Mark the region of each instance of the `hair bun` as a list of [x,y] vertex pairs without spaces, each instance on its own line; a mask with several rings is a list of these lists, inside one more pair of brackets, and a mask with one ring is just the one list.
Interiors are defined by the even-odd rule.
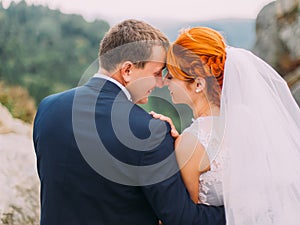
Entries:
[[224,61],[225,61],[223,56],[211,56],[201,55],[200,58],[202,62],[205,67],[206,76],[211,76],[218,77],[223,73],[224,69]]

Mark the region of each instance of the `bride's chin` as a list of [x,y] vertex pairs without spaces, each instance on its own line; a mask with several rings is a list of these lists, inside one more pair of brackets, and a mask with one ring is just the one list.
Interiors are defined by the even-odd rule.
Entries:
[[172,101],[174,104],[178,104],[178,103],[174,97],[173,95],[172,97]]

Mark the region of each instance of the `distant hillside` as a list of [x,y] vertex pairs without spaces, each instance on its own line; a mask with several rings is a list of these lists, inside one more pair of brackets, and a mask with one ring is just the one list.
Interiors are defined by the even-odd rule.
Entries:
[[[51,10],[43,6],[27,6],[24,0],[19,3],[13,3],[5,10],[0,2],[0,80],[4,80],[8,85],[19,85],[26,88],[37,103],[47,95],[76,86],[81,76],[89,66],[97,57],[99,43],[105,33],[109,28],[108,22],[103,20],[97,20],[91,23],[84,20],[82,16],[78,15],[66,15],[57,10]],[[211,27],[222,32],[230,45],[251,49],[254,44],[255,38],[255,20],[237,19],[222,20],[195,22],[182,22],[161,20],[156,22],[149,20],[150,23],[155,25],[168,35],[171,41],[175,40],[180,29],[188,27],[199,26],[206,26]]]
[[255,43],[256,36],[255,29],[255,19],[223,19],[219,20],[197,21],[159,21],[153,20],[153,24],[167,34],[171,41],[174,41],[178,35],[179,30],[183,28],[193,27],[198,26],[206,26],[212,28],[221,32],[225,37],[228,44],[236,47],[240,47],[248,49],[252,49]]
[[51,10],[46,7],[40,6],[27,6],[24,0],[19,3],[12,2],[9,8],[4,9],[0,1],[0,80],[4,80],[8,85],[19,85],[26,88],[37,103],[47,95],[76,86],[81,76],[89,65],[97,58],[99,42],[103,38],[104,34],[109,28],[108,21],[100,20],[90,23],[84,20],[82,16],[78,15],[66,15],[57,10]]

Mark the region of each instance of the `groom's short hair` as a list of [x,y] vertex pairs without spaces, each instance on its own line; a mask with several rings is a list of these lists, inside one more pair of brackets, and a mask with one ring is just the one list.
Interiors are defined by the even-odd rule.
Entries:
[[104,37],[100,43],[99,54],[99,63],[102,68],[110,72],[114,70],[119,63],[126,61],[130,61],[135,64],[139,68],[143,68],[148,59],[151,57],[152,51],[153,46],[159,46],[163,47],[166,51],[169,46],[169,41],[165,34],[156,28],[145,22],[133,19],[129,19],[122,22],[114,26],[106,33]]

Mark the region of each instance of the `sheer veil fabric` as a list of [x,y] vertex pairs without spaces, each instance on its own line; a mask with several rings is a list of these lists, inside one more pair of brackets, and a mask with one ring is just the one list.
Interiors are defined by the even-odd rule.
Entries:
[[223,176],[223,187],[227,224],[232,225],[294,225],[299,223],[300,217],[300,111],[286,83],[275,70],[262,60],[247,50],[227,46],[226,50],[227,56],[225,66],[223,87],[221,101],[221,120],[224,127],[224,135],[222,147],[226,149],[226,164]]

